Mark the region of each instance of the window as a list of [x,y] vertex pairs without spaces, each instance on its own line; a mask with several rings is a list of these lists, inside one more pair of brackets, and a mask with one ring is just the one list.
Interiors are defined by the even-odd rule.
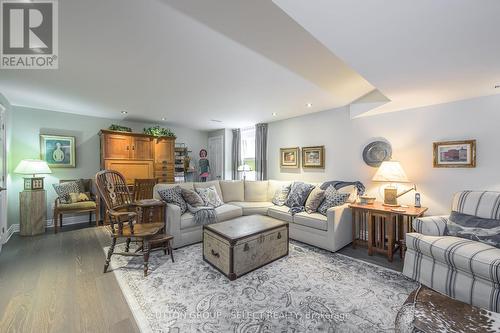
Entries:
[[[255,167],[255,136],[256,132],[255,130],[255,126],[250,127],[241,129],[241,152],[242,164],[250,167],[252,171],[245,172],[246,176],[246,180],[256,180]],[[239,178],[243,179],[243,173],[241,173]]]

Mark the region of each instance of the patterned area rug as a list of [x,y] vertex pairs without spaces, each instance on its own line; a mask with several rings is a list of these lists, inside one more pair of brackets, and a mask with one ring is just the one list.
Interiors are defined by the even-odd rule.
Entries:
[[397,311],[417,284],[397,272],[359,261],[339,254],[335,254],[299,243],[291,242],[289,255],[231,282],[202,259],[201,243],[174,250],[175,264],[161,252],[155,252],[150,259],[150,274],[144,279],[142,269],[142,259],[138,257],[113,256],[111,266],[142,332],[346,332],[384,332],[393,330]]

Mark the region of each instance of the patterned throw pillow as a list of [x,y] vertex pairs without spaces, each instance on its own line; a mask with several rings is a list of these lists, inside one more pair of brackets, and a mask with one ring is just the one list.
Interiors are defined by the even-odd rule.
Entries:
[[192,206],[193,207],[197,207],[204,206],[204,202],[203,200],[198,193],[193,190],[182,188],[181,193],[182,196],[186,203]]
[[202,199],[203,200],[205,205],[208,206],[216,208],[222,205],[223,205],[223,203],[219,196],[215,187],[216,186],[209,186],[211,187],[201,188],[196,188],[196,191]]
[[176,186],[174,187],[168,188],[158,191],[158,193],[162,200],[168,203],[173,204],[179,206],[181,210],[181,214],[185,213],[187,209],[187,205],[181,194],[181,190],[182,190],[180,186]]
[[473,240],[487,244],[495,247],[500,248],[500,220],[483,218],[475,216],[452,211],[446,226],[445,235],[453,236]]
[[315,187],[311,192],[308,197],[305,204],[305,211],[310,214],[316,212],[318,208],[324,199],[325,195],[325,191],[323,189],[322,191],[320,187]]
[[341,193],[335,189],[333,185],[330,185],[325,191],[325,198],[324,200],[319,207],[318,210],[319,213],[326,216],[327,215],[327,211],[329,208],[338,206],[342,205],[347,202],[348,199],[350,195],[349,193]]
[[300,207],[304,206],[305,202],[306,202],[307,198],[314,187],[314,185],[308,184],[301,182],[294,182],[292,186],[288,197],[285,203],[286,207]]
[[272,200],[272,203],[278,206],[283,206],[285,203],[287,199],[290,192],[291,186],[291,184],[287,184],[289,185],[284,185],[277,189]]
[[70,182],[65,182],[57,184],[53,184],[53,186],[60,200],[60,202],[64,204],[71,203],[71,200],[70,193],[81,193],[85,191],[83,184],[81,181],[68,181]]

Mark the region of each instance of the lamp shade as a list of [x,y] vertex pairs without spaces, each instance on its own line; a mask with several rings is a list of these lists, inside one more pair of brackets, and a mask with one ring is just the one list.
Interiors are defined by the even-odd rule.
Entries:
[[380,166],[372,179],[373,181],[382,182],[410,182],[406,174],[401,165],[399,161],[384,161]]
[[16,168],[15,167],[14,173],[19,174],[29,174],[33,175],[38,174],[50,174],[52,173],[48,165],[45,161],[41,160],[31,159],[25,159],[20,162]]
[[252,171],[252,169],[249,165],[245,164],[244,165],[240,165],[237,170],[243,172],[243,171],[246,172]]

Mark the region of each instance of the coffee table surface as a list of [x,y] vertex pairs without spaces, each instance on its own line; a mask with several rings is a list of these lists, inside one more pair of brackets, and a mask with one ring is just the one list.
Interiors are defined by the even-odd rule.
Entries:
[[228,239],[233,240],[244,238],[253,235],[288,224],[288,223],[274,218],[262,215],[251,215],[247,216],[244,216],[223,222],[206,225],[203,227],[218,234]]

